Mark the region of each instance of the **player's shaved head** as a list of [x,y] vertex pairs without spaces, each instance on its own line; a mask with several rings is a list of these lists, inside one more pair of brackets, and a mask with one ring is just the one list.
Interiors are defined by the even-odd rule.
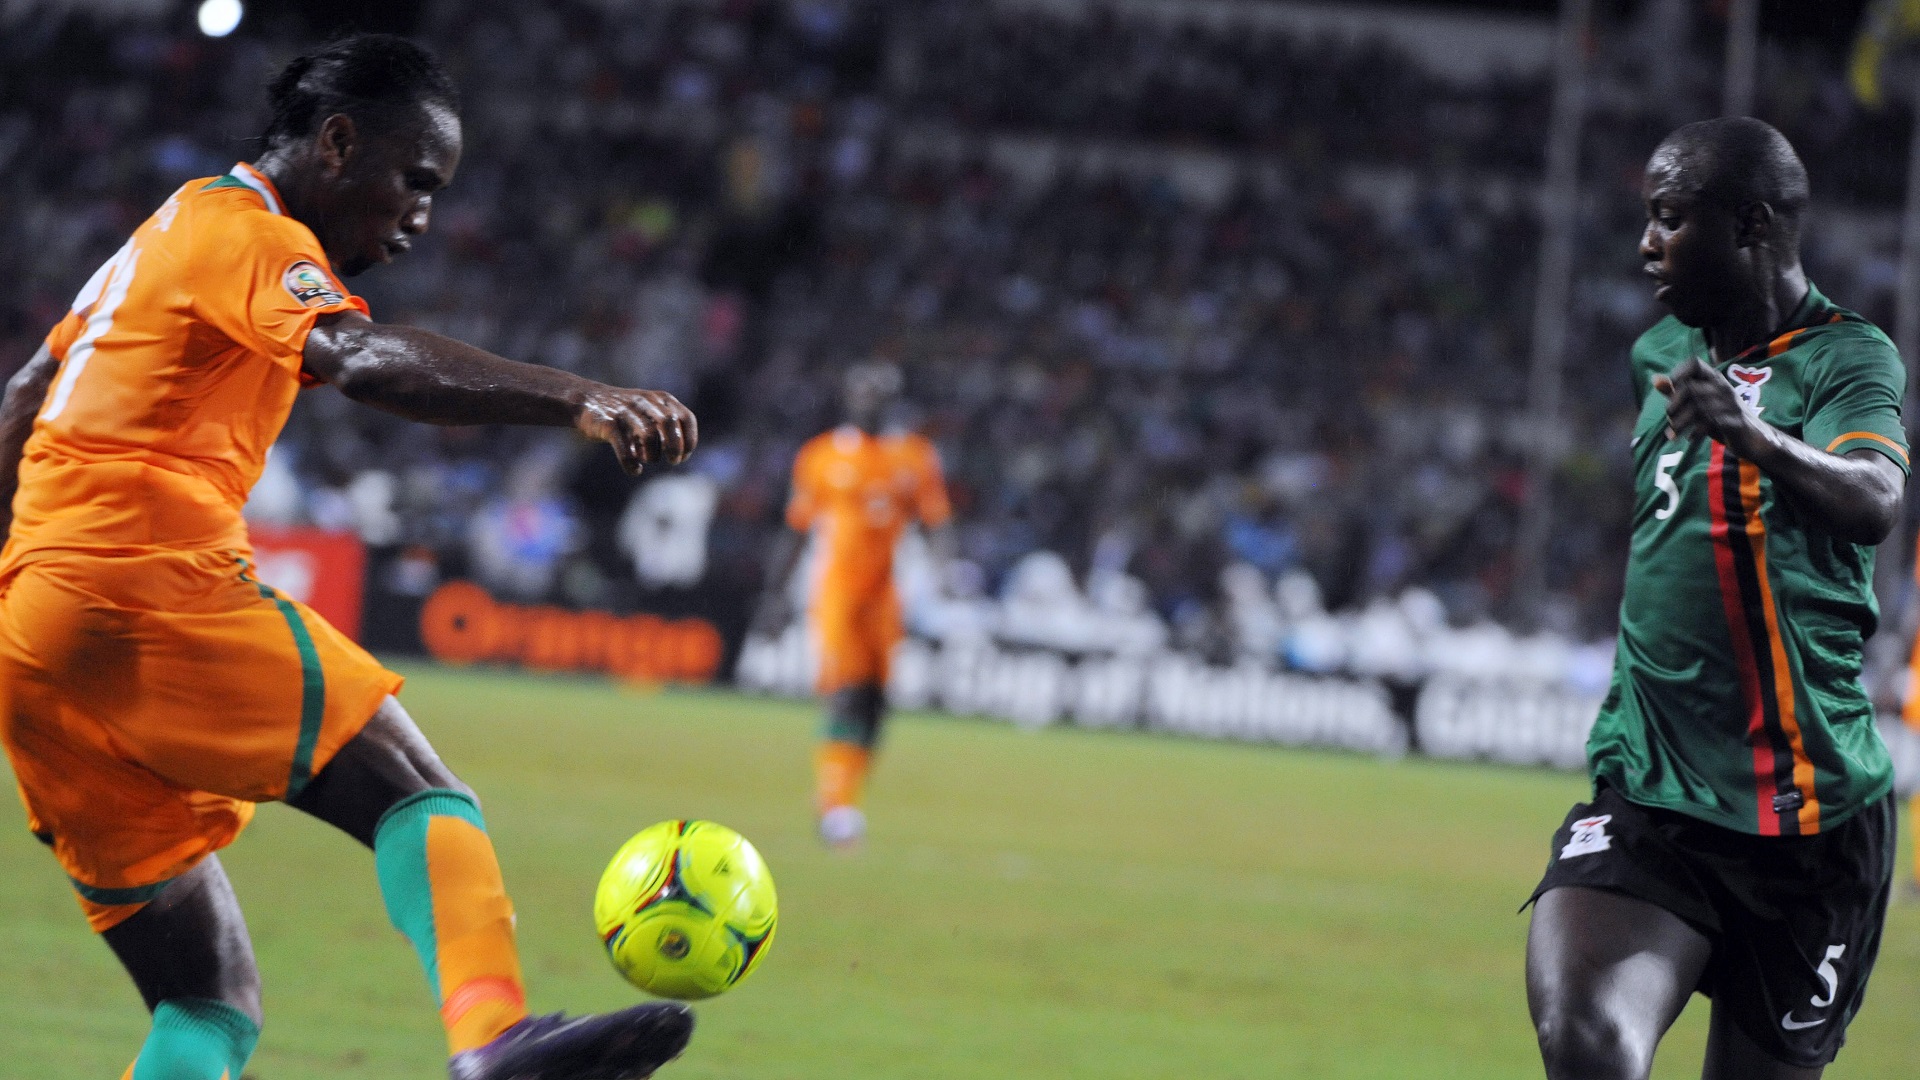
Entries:
[[843,379],[845,409],[850,422],[870,432],[878,432],[890,407],[903,389],[903,376],[899,367],[889,362],[874,360],[851,365],[846,369]]
[[283,142],[313,136],[327,117],[343,113],[370,133],[415,119],[423,106],[436,106],[457,114],[460,95],[435,57],[420,45],[393,35],[355,33],[291,61],[268,87],[271,118],[262,139],[269,149]]
[[1745,347],[1775,328],[1803,300],[1809,288],[1799,257],[1802,222],[1810,197],[1807,171],[1790,144],[1778,131],[1760,120],[1740,116],[1688,124],[1671,133],[1652,153],[1642,183],[1648,222],[1639,244],[1645,271],[1657,283],[1655,296],[1680,322]]
[[877,360],[852,364],[846,371],[844,378],[845,391],[850,395],[863,394],[889,399],[899,394],[903,386],[903,377],[899,366],[889,362]]
[[1727,117],[1688,124],[1671,133],[1654,152],[1647,168],[1650,183],[1657,176],[1670,188],[1717,204],[1733,212],[1760,202],[1771,208],[1774,222],[1768,245],[1781,254],[1797,255],[1800,222],[1811,196],[1807,171],[1788,140],[1768,123],[1749,117]]

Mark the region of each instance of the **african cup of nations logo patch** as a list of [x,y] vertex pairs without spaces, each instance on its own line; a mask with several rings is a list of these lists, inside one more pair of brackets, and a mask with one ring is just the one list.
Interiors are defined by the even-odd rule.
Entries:
[[283,285],[290,294],[305,307],[316,307],[338,304],[344,301],[344,295],[336,286],[328,273],[311,261],[301,260],[288,267],[283,276]]
[[1728,368],[1728,378],[1740,403],[1751,415],[1759,416],[1763,409],[1760,399],[1762,387],[1770,380],[1773,371],[1769,368],[1751,368],[1736,364]]

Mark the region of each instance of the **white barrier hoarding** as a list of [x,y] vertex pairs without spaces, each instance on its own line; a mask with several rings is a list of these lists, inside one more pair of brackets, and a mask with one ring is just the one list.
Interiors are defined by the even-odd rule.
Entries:
[[[1413,699],[1411,718],[1397,714],[1385,686],[1375,680],[1271,671],[1254,666],[1215,667],[1167,650],[1142,657],[1071,658],[1059,653],[986,644],[946,649],[910,638],[896,651],[888,696],[895,707],[989,717],[1032,728],[1061,723],[1090,728],[1155,730],[1206,738],[1347,749],[1393,756],[1414,749],[1425,756],[1577,770],[1584,767],[1586,742],[1602,697],[1529,680],[1438,676],[1425,681]],[[743,689],[794,697],[811,695],[816,662],[807,636],[797,625],[779,638],[752,636],[744,644],[734,677]],[[1882,721],[1879,729],[1891,748],[1902,794],[1920,788],[1920,736],[1897,722]]]
[[[910,639],[896,651],[889,698],[899,708],[936,708],[959,714],[987,716],[1034,728],[1064,722],[1092,728],[1142,728],[1203,737],[1342,748],[1385,754],[1403,753],[1409,744],[1406,726],[1394,712],[1385,689],[1376,682],[1278,673],[1254,667],[1215,668],[1176,653],[1077,660],[1052,652],[985,645],[944,649]],[[796,696],[811,693],[814,663],[805,633],[795,628],[779,638],[753,637],[745,643],[736,671],[736,681],[745,689]]]

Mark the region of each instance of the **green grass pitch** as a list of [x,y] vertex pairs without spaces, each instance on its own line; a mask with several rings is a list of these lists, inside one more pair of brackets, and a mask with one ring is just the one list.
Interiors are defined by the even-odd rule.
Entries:
[[[712,817],[752,837],[773,867],[782,897],[780,934],[764,966],[736,992],[703,1005],[692,1049],[662,1080],[850,1080],[1408,1078],[1538,1078],[1521,983],[1525,918],[1514,913],[1545,863],[1547,835],[1585,785],[1564,774],[1063,730],[1025,733],[992,723],[910,715],[894,722],[870,800],[874,836],[857,856],[834,856],[814,843],[808,806],[813,708],[713,691],[642,694],[594,681],[412,667],[404,699],[449,762],[479,789],[516,903],[534,1008],[605,1009],[636,1000],[602,956],[590,920],[591,892],[606,859],[630,833],[660,818]],[[438,1021],[410,949],[385,921],[369,856],[346,838],[273,805],[225,857],[250,918],[266,982],[267,1030],[248,1074],[258,1080],[422,1080],[445,1075]],[[0,1073],[46,1080],[113,1080],[144,1037],[145,1013],[106,949],[87,932],[49,855],[25,834],[16,802],[5,799],[0,824]],[[1910,1078],[1920,1065],[1920,906],[1896,906],[1868,1004],[1830,1078]],[[1706,1009],[1698,998],[1666,1044],[1657,1076],[1696,1077]]]

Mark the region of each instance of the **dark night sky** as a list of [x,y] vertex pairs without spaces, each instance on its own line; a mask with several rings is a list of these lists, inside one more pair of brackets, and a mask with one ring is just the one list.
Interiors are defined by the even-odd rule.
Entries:
[[[1797,38],[1822,37],[1837,42],[1850,42],[1869,0],[1761,0],[1763,30],[1772,36]],[[1559,0],[1393,0],[1400,3],[1424,7],[1551,14],[1559,9]],[[1629,9],[1638,7],[1642,0],[1598,0],[1598,8]],[[1702,6],[1715,11],[1724,11],[1728,0],[1695,0]]]

